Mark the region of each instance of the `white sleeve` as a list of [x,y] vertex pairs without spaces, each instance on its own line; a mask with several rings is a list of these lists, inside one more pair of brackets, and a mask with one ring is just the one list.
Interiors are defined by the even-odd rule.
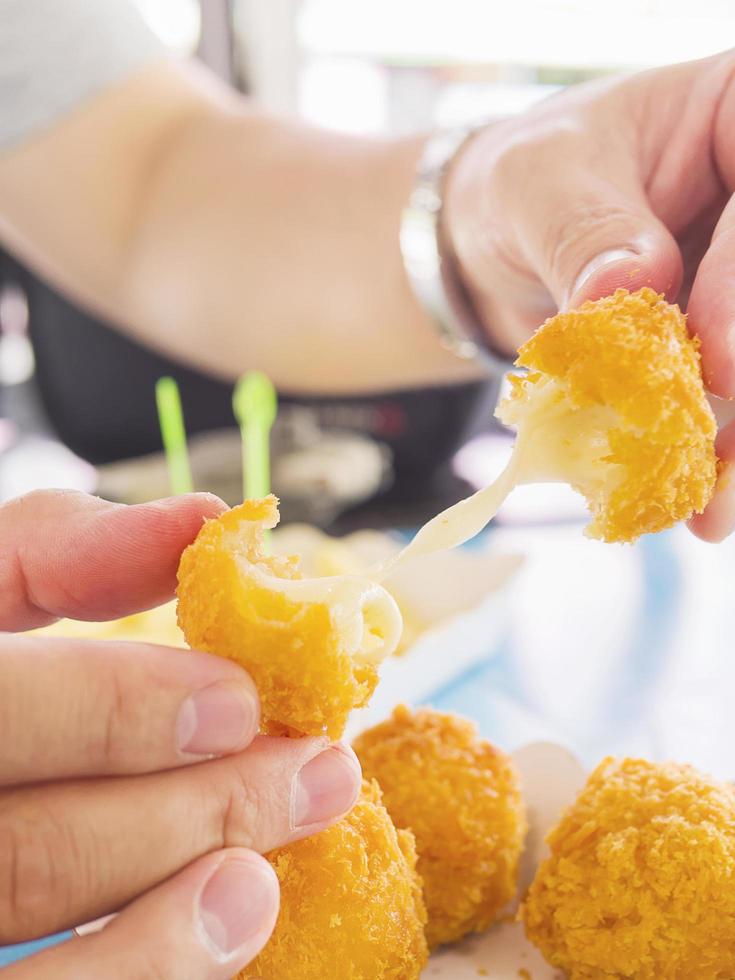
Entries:
[[0,151],[11,148],[44,129],[104,88],[114,84],[168,54],[167,49],[148,27],[134,4],[128,0],[0,0]]

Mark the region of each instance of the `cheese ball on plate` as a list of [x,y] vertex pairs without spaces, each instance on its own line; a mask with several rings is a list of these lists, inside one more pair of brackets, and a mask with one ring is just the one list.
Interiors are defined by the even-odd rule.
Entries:
[[275,869],[281,885],[281,910],[274,934],[259,957],[238,978],[242,980],[418,980],[429,957],[424,934],[426,916],[416,864],[414,838],[410,832],[396,829],[381,801],[378,784],[365,782],[361,798],[344,820],[315,836],[290,844],[267,855]]
[[427,938],[430,948],[460,939],[468,933],[488,929],[515,895],[518,864],[527,827],[518,774],[509,756],[478,736],[474,725],[465,719],[426,708],[414,712],[400,705],[389,720],[363,733],[352,743],[366,777],[378,780],[386,807],[397,827],[410,829],[416,837],[419,873],[423,880],[428,917]]
[[547,838],[552,855],[541,865],[520,912],[528,937],[541,951],[550,964],[564,971],[571,980],[729,980],[735,976],[735,790],[684,765],[651,763],[633,759],[607,759],[594,771],[582,792]]

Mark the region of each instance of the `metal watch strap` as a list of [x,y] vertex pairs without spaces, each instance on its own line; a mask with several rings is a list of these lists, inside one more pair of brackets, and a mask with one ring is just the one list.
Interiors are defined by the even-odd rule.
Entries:
[[503,375],[512,365],[493,351],[485,337],[471,300],[452,259],[443,252],[440,240],[440,228],[445,177],[449,166],[460,148],[481,126],[470,126],[436,133],[429,137],[417,168],[416,181],[408,203],[402,215],[400,241],[404,264],[414,293],[434,320],[444,346],[463,359],[478,361],[493,375]]

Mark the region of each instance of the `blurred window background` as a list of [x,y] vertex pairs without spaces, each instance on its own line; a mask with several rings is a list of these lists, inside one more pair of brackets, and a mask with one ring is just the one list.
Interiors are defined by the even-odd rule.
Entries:
[[134,2],[150,26],[166,44],[182,54],[192,54],[196,49],[200,40],[201,26],[201,10],[199,0],[134,0]]
[[200,5],[197,0],[135,0],[147,20],[166,42],[183,53],[197,49],[203,24],[213,30],[219,18],[231,19],[234,28],[233,49],[237,80],[277,111],[297,112],[311,122],[346,132],[405,134],[437,124],[450,125],[485,116],[503,116],[519,112],[564,85],[611,73],[635,70],[709,55],[735,44],[735,21],[732,0],[621,0],[609,4],[596,0],[516,0],[511,4],[494,0],[205,0]]

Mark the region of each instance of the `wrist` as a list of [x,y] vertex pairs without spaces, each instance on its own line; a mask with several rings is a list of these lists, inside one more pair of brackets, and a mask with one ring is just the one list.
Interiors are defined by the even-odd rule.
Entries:
[[489,123],[473,133],[459,149],[447,170],[444,189],[441,228],[441,246],[461,281],[483,332],[486,344],[502,359],[513,361],[517,352],[517,339],[504,330],[505,314],[490,298],[498,292],[499,269],[497,262],[494,230],[499,224],[499,216],[488,203],[489,175],[497,158],[493,148],[497,142],[491,137],[496,124]]
[[445,347],[462,359],[480,364],[488,375],[500,376],[510,367],[508,361],[488,343],[487,333],[460,270],[452,238],[446,226],[445,201],[448,174],[467,143],[471,142],[476,129],[472,126],[459,129],[435,132],[427,139],[416,169],[413,188],[403,213],[401,225],[401,247],[405,268],[414,293],[429,316]]

